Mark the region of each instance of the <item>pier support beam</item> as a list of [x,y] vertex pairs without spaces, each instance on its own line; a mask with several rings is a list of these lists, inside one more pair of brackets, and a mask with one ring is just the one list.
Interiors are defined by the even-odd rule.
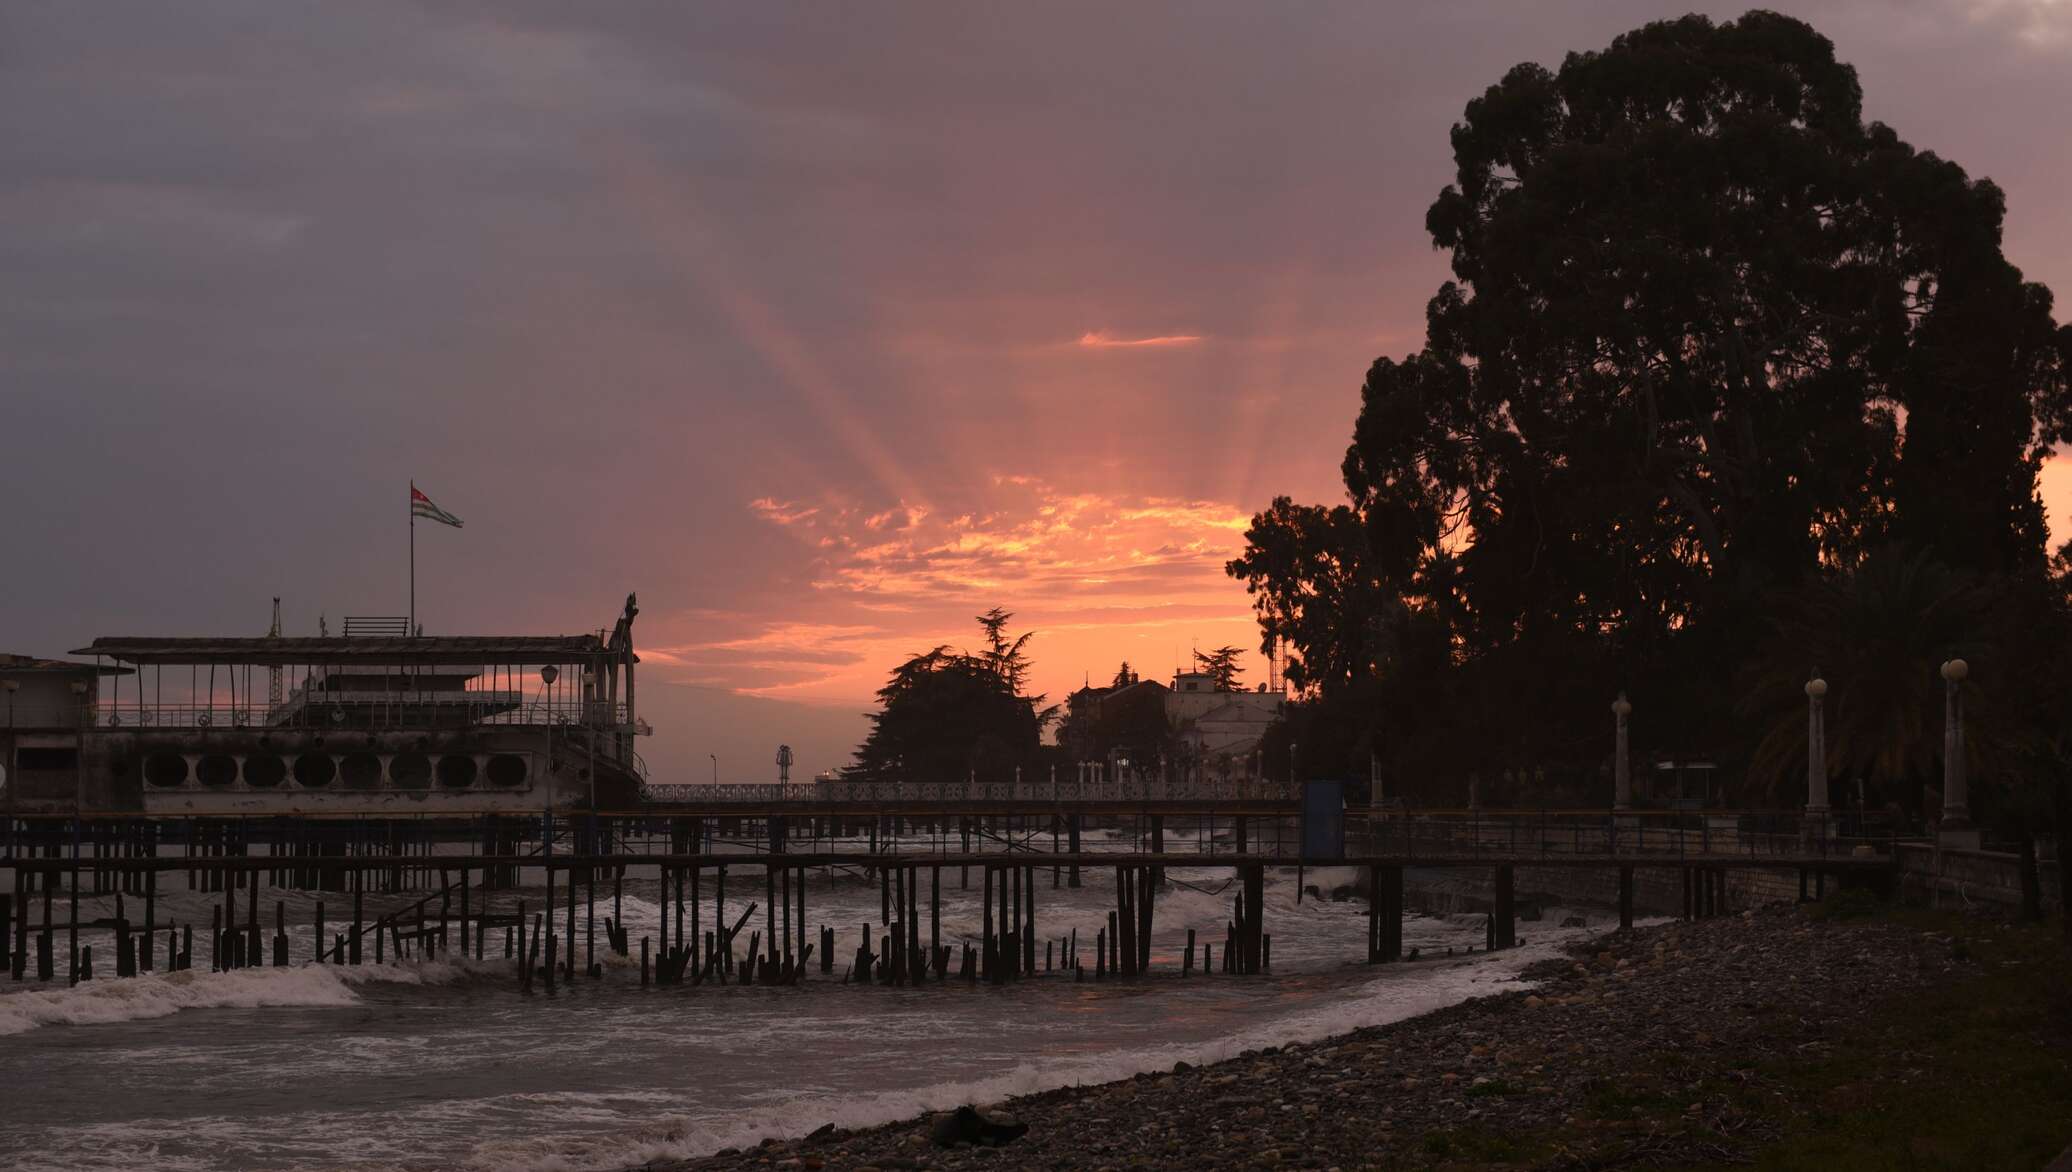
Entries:
[[1509,865],[1495,867],[1495,890],[1493,904],[1493,947],[1499,949],[1514,948],[1516,939],[1515,924],[1514,868]]

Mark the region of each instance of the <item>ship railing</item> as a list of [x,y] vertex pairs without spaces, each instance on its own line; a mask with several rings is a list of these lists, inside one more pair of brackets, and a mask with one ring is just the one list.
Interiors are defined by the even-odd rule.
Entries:
[[0,722],[19,727],[179,730],[222,730],[252,728],[369,731],[474,727],[621,728],[626,715],[624,706],[599,703],[516,703],[500,695],[472,698],[459,692],[453,700],[327,704],[320,698],[273,707],[263,704],[198,704],[152,703],[66,707],[53,710],[18,708],[12,716],[0,705]]

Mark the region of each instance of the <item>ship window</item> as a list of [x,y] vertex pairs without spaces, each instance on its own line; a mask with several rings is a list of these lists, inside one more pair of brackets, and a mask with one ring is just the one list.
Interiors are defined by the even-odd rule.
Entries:
[[473,758],[459,755],[443,756],[438,763],[437,770],[439,784],[443,787],[452,788],[466,788],[474,783],[477,773],[477,767]]
[[78,750],[73,747],[24,747],[17,748],[16,755],[17,767],[21,772],[75,770],[78,764]]
[[330,755],[319,753],[307,753],[298,758],[294,767],[295,778],[298,784],[307,788],[320,788],[329,784],[336,777],[337,767]]
[[244,777],[247,784],[256,787],[272,788],[282,783],[287,773],[287,765],[281,757],[269,755],[248,756],[244,763]]
[[431,772],[431,764],[428,757],[420,753],[407,753],[397,755],[390,760],[389,772],[392,785],[398,788],[417,789],[425,788],[429,783]]
[[349,789],[373,789],[379,786],[382,771],[380,759],[373,754],[361,752],[347,755],[340,764],[340,772],[344,783]]
[[525,757],[513,754],[499,754],[490,758],[487,767],[487,778],[493,785],[505,787],[521,785],[527,780],[528,766]]
[[185,758],[179,754],[170,752],[158,752],[150,755],[145,761],[145,777],[150,784],[160,787],[177,787],[187,780],[188,764]]

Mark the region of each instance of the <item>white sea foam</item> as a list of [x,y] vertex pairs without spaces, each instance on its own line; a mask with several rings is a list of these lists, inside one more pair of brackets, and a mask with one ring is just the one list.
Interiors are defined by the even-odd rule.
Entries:
[[360,1003],[350,986],[380,983],[443,986],[482,972],[506,972],[508,963],[441,961],[414,964],[369,966],[306,965],[281,968],[252,968],[221,972],[190,970],[152,973],[125,979],[102,978],[74,986],[0,995],[0,1037],[50,1025],[94,1025],[164,1017],[184,1010],[222,1008],[341,1007]]
[[595,1172],[708,1154],[724,1147],[753,1145],[765,1137],[797,1138],[829,1122],[846,1129],[874,1126],[968,1103],[987,1103],[1072,1085],[1102,1083],[1169,1068],[1178,1061],[1199,1064],[1229,1059],[1249,1050],[1317,1040],[1430,1012],[1477,996],[1528,987],[1517,975],[1526,965],[1556,953],[1560,943],[1583,933],[1573,930],[1548,933],[1532,945],[1489,957],[1401,966],[1365,984],[1345,990],[1331,1004],[1249,1027],[1215,1040],[1115,1050],[1028,1062],[980,1079],[944,1081],[920,1087],[871,1093],[787,1097],[782,1104],[730,1114],[724,1122],[671,1113],[629,1128],[485,1141],[471,1151],[467,1167],[515,1172]]
[[346,1006],[357,1000],[333,968],[312,967],[248,969],[217,973],[189,970],[123,979],[94,980],[71,988],[29,991],[0,996],[0,1035],[18,1034],[45,1025],[89,1025],[162,1017],[187,1009],[235,1007]]

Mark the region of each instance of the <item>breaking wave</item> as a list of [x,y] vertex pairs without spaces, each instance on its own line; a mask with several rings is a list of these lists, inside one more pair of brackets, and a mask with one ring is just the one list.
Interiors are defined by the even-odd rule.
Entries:
[[804,1096],[730,1115],[726,1122],[667,1113],[631,1127],[489,1141],[476,1145],[466,1161],[467,1168],[516,1172],[599,1172],[710,1154],[726,1147],[751,1147],[766,1137],[796,1139],[828,1123],[844,1129],[868,1128],[970,1103],[983,1104],[1068,1086],[1097,1084],[1170,1069],[1178,1061],[1198,1065],[1229,1059],[1250,1050],[1320,1040],[1362,1028],[1393,1023],[1480,996],[1531,987],[1517,975],[1525,966],[1558,953],[1560,943],[1583,932],[1548,933],[1540,942],[1498,955],[1406,966],[1346,993],[1344,1001],[1253,1026],[1211,1041],[1140,1047],[1030,1062],[981,1079],[944,1081],[916,1088],[871,1093]]
[[218,972],[187,970],[118,979],[99,979],[68,988],[24,991],[0,996],[0,1037],[52,1025],[96,1025],[165,1017],[184,1010],[221,1008],[342,1007],[360,1003],[350,986],[377,983],[440,985],[464,979],[476,969],[473,965],[436,961],[411,965],[343,967],[316,964],[285,968],[255,968]]

